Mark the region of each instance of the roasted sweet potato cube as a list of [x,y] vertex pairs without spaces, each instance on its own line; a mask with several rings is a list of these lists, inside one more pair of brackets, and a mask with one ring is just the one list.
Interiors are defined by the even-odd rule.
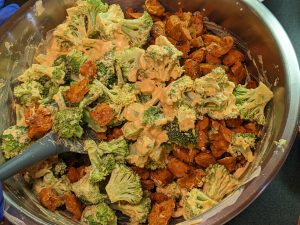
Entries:
[[155,188],[155,184],[153,180],[147,179],[149,180],[141,180],[141,184],[143,188],[143,189],[151,191],[149,190],[151,190]]
[[181,161],[174,157],[170,156],[168,158],[167,167],[170,171],[175,177],[182,177],[186,176],[189,172],[191,168],[190,166]]
[[201,73],[200,69],[199,64],[198,62],[191,59],[187,59],[184,64],[184,69],[186,74],[192,78],[194,81],[197,78],[199,78]]
[[150,176],[150,177],[154,182],[156,186],[164,186],[172,182],[173,178],[173,174],[167,169],[158,169],[160,170],[151,171]]
[[210,54],[206,54],[206,63],[212,64],[219,65],[222,63],[220,58],[214,56]]
[[163,15],[165,11],[165,9],[161,3],[157,0],[146,0],[145,3],[145,8],[148,13],[149,11],[149,14],[159,17],[163,16]]
[[243,53],[235,49],[231,49],[224,57],[223,60],[223,64],[227,66],[231,66],[237,62],[238,61],[242,62],[243,61],[245,60],[245,57]]
[[195,158],[195,160],[196,164],[204,168],[207,168],[209,165],[217,163],[216,162],[216,160],[214,156],[210,153],[204,152],[200,152]]
[[218,163],[225,166],[229,172],[233,172],[235,170],[236,164],[236,157],[225,157],[216,161],[218,162]]
[[239,118],[234,118],[236,119],[229,119],[225,120],[226,126],[229,128],[236,128],[241,126],[243,121]]
[[170,198],[166,195],[162,193],[161,193],[153,192],[155,193],[151,193],[150,197],[152,205],[154,203],[160,203],[169,199]]
[[74,219],[79,220],[80,220],[82,214],[83,206],[80,201],[75,195],[70,192],[64,194],[64,199],[67,211],[70,211],[68,212],[72,213]]
[[171,199],[159,203],[155,203],[151,210],[149,215],[148,218],[148,224],[151,225],[167,225],[172,216],[174,212],[175,206],[175,200]]
[[150,171],[144,168],[136,167],[138,166],[134,166],[132,167],[133,171],[135,171],[137,173],[142,180],[146,180],[150,178]]
[[199,63],[203,62],[205,59],[205,54],[206,54],[204,49],[200,48],[202,49],[198,49],[190,54],[189,57],[191,59]]
[[39,199],[43,206],[50,210],[51,211],[55,211],[56,209],[64,204],[63,198],[59,196],[53,188],[51,188],[45,187],[47,188],[43,188],[38,195],[39,195]]
[[202,179],[205,175],[205,172],[201,169],[194,169],[186,176],[178,179],[178,184],[181,188],[185,188],[188,190],[190,190],[195,187],[201,187],[203,184]]
[[176,146],[173,146],[173,155],[180,160],[186,163],[193,163],[194,161],[195,156],[199,153],[198,152],[196,149],[186,149],[182,147],[178,146],[174,145]]

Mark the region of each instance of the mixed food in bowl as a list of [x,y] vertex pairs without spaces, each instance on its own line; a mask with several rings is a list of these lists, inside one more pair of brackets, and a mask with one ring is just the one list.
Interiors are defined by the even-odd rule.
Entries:
[[[36,164],[24,171],[22,175],[42,205],[50,211],[60,210],[69,212],[74,219],[86,224],[117,224],[119,212],[128,216],[131,223],[168,224],[175,218],[192,219],[212,208],[244,184],[243,174],[254,160],[255,148],[262,135],[265,122],[265,107],[273,97],[273,93],[268,86],[249,74],[246,63],[246,52],[240,49],[232,35],[217,35],[210,32],[205,25],[205,18],[201,12],[185,12],[180,10],[175,13],[169,12],[157,1],[145,1],[145,12],[138,12],[131,8],[124,11],[116,4],[109,5],[99,0],[81,0],[67,10],[68,15],[65,21],[53,30],[51,39],[42,54],[37,55],[33,64],[16,79],[13,90],[16,124],[3,131],[1,148],[5,158],[9,159],[19,154],[34,141],[52,130],[63,139],[83,139],[85,154],[63,154]],[[83,137],[84,133],[90,133],[89,138]]]

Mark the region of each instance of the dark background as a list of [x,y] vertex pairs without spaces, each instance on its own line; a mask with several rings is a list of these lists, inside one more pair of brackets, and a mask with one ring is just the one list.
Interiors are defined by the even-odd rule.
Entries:
[[[226,224],[229,225],[296,225],[300,216],[300,138],[298,137],[295,142],[293,147],[284,165],[274,180],[258,198],[245,210],[231,221]],[[264,3],[277,18],[283,26],[288,34],[296,51],[299,63],[300,61],[300,0],[265,0]],[[21,4],[27,1],[23,0],[8,0],[7,3],[16,2]]]

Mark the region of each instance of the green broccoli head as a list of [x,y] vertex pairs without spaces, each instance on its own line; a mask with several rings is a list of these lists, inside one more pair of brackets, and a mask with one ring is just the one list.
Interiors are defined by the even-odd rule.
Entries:
[[76,137],[80,138],[81,137],[83,133],[83,129],[80,125],[82,118],[83,114],[81,109],[77,108],[70,108],[60,111],[59,111],[55,114],[54,119],[53,129],[60,137],[65,138],[69,138]]
[[70,192],[71,190],[71,184],[68,178],[64,175],[59,178],[55,176],[52,172],[48,172],[43,178],[43,180],[42,185],[45,187],[50,187],[54,189],[60,196],[62,196],[66,193]]
[[197,137],[191,129],[187,131],[183,132],[181,132],[177,119],[175,119],[175,120],[171,122],[164,126],[164,130],[166,130],[168,135],[169,141],[170,142],[178,145],[184,147],[191,146],[195,146],[197,143]]
[[93,172],[93,168],[92,167],[88,167],[85,169],[86,173],[80,180],[76,182],[71,184],[71,188],[75,195],[86,205],[97,204],[104,201],[104,196],[100,193],[100,189],[98,184],[93,182],[92,183],[91,176]]
[[222,199],[228,194],[234,191],[239,185],[240,184],[238,180],[232,175],[229,172],[225,167],[225,166],[218,164],[214,164],[206,169],[206,174],[203,188],[203,192],[208,196],[216,201],[220,201]]
[[264,125],[266,121],[265,120],[264,111],[265,107],[269,101],[273,98],[273,94],[271,90],[264,84],[261,82],[259,82],[259,86],[257,88],[253,89],[247,89],[245,86],[239,85],[235,88],[233,94],[235,95],[236,99],[236,104],[238,108],[240,114],[240,118],[256,122],[261,125]]
[[142,49],[135,47],[133,48],[125,49],[125,50],[117,52],[115,54],[116,61],[119,66],[121,69],[123,76],[124,76],[131,82],[136,82],[137,80],[137,74],[140,67],[140,61],[145,51]]
[[58,66],[54,66],[52,67],[44,65],[36,64],[32,64],[32,66],[28,69],[21,75],[18,78],[19,81],[23,82],[27,82],[33,80],[38,80],[42,78],[44,76],[46,76],[50,78],[52,82],[59,84],[63,84],[65,83],[64,79],[65,77],[65,73],[62,68],[63,67]]
[[103,89],[101,88],[100,81],[99,81],[96,79],[94,79],[90,85],[89,83],[89,91],[85,97],[82,100],[79,104],[79,108],[83,108],[82,109],[86,107],[95,101],[101,96],[103,95]]
[[112,203],[119,201],[125,201],[132,204],[137,204],[141,201],[143,194],[143,193],[139,176],[134,172],[131,168],[124,165],[117,165],[114,170],[113,170],[109,181],[105,189],[109,198]]
[[255,143],[256,139],[255,135],[251,133],[238,133],[233,136],[232,142],[227,151],[234,156],[237,156],[242,154],[248,162],[252,162],[254,159],[253,152],[250,150],[253,149],[255,147]]
[[151,202],[150,198],[146,197],[144,197],[140,202],[139,204],[135,204],[135,205],[123,202],[118,202],[111,205],[111,206],[113,209],[121,211],[124,214],[130,217],[130,223],[133,224],[138,224],[145,223],[147,220],[147,218],[151,208]]
[[222,68],[216,68],[210,73],[202,77],[195,80],[195,92],[200,95],[201,101],[198,102],[197,110],[203,115],[207,114],[209,116],[214,119],[220,120],[225,119],[236,118],[239,114],[238,108],[235,104],[236,99],[234,95],[233,96],[233,91],[235,87],[234,83],[229,81],[227,76],[225,72]]
[[122,137],[116,139],[114,139],[109,142],[106,142],[102,141],[98,146],[99,150],[105,154],[113,154],[113,155],[117,162],[124,162],[125,160],[125,159],[129,153],[129,148],[126,140]]
[[141,59],[141,68],[139,71],[139,79],[145,79],[147,78],[160,81],[161,82],[165,82],[171,79],[175,79],[179,78],[182,74],[184,70],[180,65],[179,61],[182,55],[182,52],[178,51],[176,47],[169,42],[167,38],[163,36],[159,36],[156,40],[154,45],[149,46],[146,51],[142,61]]
[[199,215],[203,213],[216,205],[217,203],[216,201],[210,198],[206,195],[200,190],[195,188],[193,188],[190,192],[183,197],[183,215],[186,220],[190,219]]
[[136,101],[136,96],[138,93],[138,91],[135,85],[127,83],[121,86],[115,86],[110,90],[104,85],[101,82],[101,86],[104,92],[104,94],[108,96],[110,101],[109,102],[110,107],[114,110],[117,116],[120,115],[121,111],[125,108],[124,107],[128,106]]
[[30,143],[30,139],[28,136],[28,129],[27,127],[14,125],[5,130],[2,135],[2,140],[1,149],[3,154],[6,159],[9,159],[16,156]]
[[148,126],[158,126],[166,124],[168,121],[165,117],[163,113],[158,107],[154,106],[150,106],[149,108],[145,110],[143,115],[142,122],[144,124]]
[[117,218],[114,211],[106,204],[106,203],[102,202],[96,205],[87,206],[84,210],[82,214],[81,222],[84,224],[91,225],[117,225]]
[[84,143],[84,148],[88,153],[90,161],[93,169],[91,173],[91,182],[95,183],[103,180],[111,173],[115,166],[116,162],[116,160],[112,154],[105,154],[98,146],[95,141],[91,140],[86,140]]
[[[53,103],[54,101],[53,97],[58,93],[59,89],[59,84],[52,82],[54,81],[49,80],[43,84],[42,82],[42,84],[44,89],[43,92],[43,98],[37,102],[43,105],[45,105]],[[39,81],[40,83],[40,80]]]
[[110,89],[117,83],[117,78],[115,70],[115,60],[111,53],[109,54],[107,54],[107,56],[105,58],[98,61],[96,61],[98,78],[100,81],[102,83],[107,87]]
[[130,41],[130,45],[133,47],[142,47],[148,40],[150,32],[151,29],[153,24],[152,17],[145,11],[143,15],[140,17],[136,19],[125,19],[121,20],[121,31],[128,37]]
[[14,95],[19,102],[24,105],[29,106],[33,103],[36,102],[42,98],[43,90],[44,89],[42,85],[39,83],[35,81],[31,80],[32,81],[27,81],[18,86],[17,85],[14,89]]
[[67,165],[63,162],[65,161],[60,160],[62,161],[59,161],[53,165],[52,170],[53,174],[57,177],[61,177],[63,175],[67,172]]
[[96,37],[101,39],[112,40],[115,38],[115,33],[120,31],[120,27],[121,27],[120,21],[124,19],[124,14],[120,6],[116,4],[111,4],[106,12],[104,12],[98,13],[97,17],[96,18],[96,22],[93,29]]
[[174,103],[179,102],[183,99],[183,95],[187,92],[192,91],[194,87],[194,81],[188,76],[184,76],[174,81],[168,85],[166,92],[167,97],[171,104]]
[[99,34],[97,30],[95,29],[97,21],[97,17],[99,13],[102,13],[107,12],[108,8],[109,8],[107,4],[102,2],[101,0],[88,0],[86,1],[87,13],[86,12],[87,20],[87,33],[88,37],[93,38],[94,38],[100,35]]
[[73,80],[77,80],[80,72],[80,68],[82,64],[83,65],[87,59],[87,58],[82,52],[75,50],[73,50],[66,55],[62,55],[55,59],[53,66],[56,66],[62,68],[62,69],[65,73],[65,80],[69,82]]

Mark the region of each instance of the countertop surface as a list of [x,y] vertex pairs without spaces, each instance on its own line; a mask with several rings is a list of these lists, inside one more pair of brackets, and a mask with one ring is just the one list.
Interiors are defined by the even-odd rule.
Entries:
[[[300,139],[298,136],[285,163],[278,174],[272,182],[258,198],[247,208],[243,212],[225,225],[296,225],[300,216]],[[276,17],[280,22],[289,36],[296,51],[299,63],[300,61],[300,0],[265,0],[264,3]],[[11,0],[6,2],[24,2],[24,0],[15,1]]]

